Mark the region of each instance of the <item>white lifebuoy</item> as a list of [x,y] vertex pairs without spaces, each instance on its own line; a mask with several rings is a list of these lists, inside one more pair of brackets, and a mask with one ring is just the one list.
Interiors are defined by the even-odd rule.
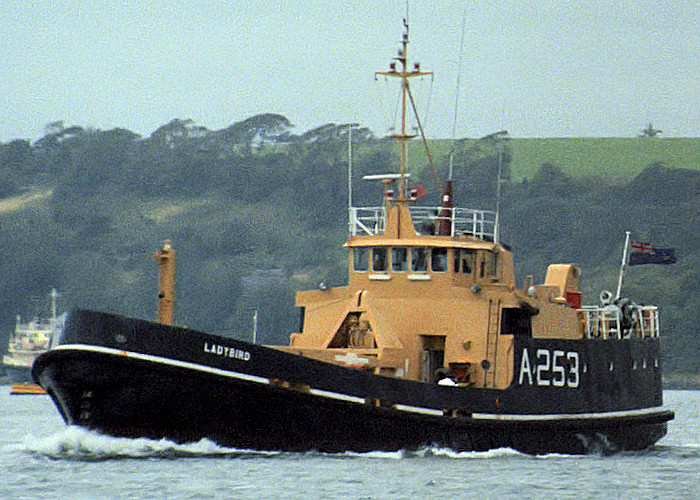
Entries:
[[599,298],[601,305],[606,306],[610,304],[613,298],[613,296],[611,292],[606,290],[602,290],[599,295]]

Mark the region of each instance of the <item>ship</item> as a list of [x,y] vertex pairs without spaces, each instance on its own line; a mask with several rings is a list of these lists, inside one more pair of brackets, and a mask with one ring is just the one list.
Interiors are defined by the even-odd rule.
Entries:
[[396,137],[400,151],[399,172],[368,177],[382,186],[382,204],[374,207],[349,207],[348,285],[296,292],[295,305],[300,308],[300,325],[286,346],[266,346],[174,325],[175,251],[169,241],[155,254],[160,268],[157,321],[83,309],[72,310],[49,351],[38,357],[33,368],[33,379],[48,392],[66,423],[114,436],[173,440],[181,443],[209,439],[223,446],[242,449],[333,452],[446,448],[461,452],[508,448],[529,454],[580,454],[647,449],[664,436],[674,411],[663,406],[659,318],[657,306],[643,306],[609,292],[600,293],[600,304],[583,306],[579,286],[580,268],[570,263],[549,265],[543,284],[529,278],[522,288],[516,285],[512,250],[500,239],[498,211],[455,207],[449,180],[442,187],[442,201],[432,208],[415,203],[421,190],[409,188],[405,146],[413,137],[405,128],[407,107],[415,108],[409,84],[412,78],[431,74],[408,62],[408,26],[406,22],[399,52],[382,76],[397,79],[401,86],[402,128]]
[[13,333],[8,342],[8,351],[3,357],[3,364],[11,383],[10,394],[47,394],[40,386],[34,383],[31,373],[32,366],[36,358],[49,349],[52,332],[58,328],[61,320],[57,313],[57,300],[60,294],[53,288],[50,294],[51,303],[50,310],[50,316],[37,316],[27,322],[22,322],[21,316],[17,315]]

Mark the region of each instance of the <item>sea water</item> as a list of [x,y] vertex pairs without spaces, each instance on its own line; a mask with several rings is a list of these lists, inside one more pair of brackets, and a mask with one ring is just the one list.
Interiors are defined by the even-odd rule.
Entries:
[[9,396],[9,386],[0,387],[0,499],[64,498],[93,499],[130,498],[317,499],[519,498],[583,499],[587,498],[662,499],[700,499],[700,391],[668,391],[664,393],[665,405],[676,411],[676,419],[670,422],[668,435],[647,451],[602,455],[572,456],[560,455],[528,456],[509,449],[472,453],[457,453],[444,449],[427,449],[416,452],[344,453],[340,454],[261,452],[223,448],[208,440],[182,445],[163,440],[113,438],[64,424],[48,396]]

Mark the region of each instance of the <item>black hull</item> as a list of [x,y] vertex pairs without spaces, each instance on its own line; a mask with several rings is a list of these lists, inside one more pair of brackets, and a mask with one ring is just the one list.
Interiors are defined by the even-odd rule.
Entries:
[[[603,366],[613,382],[596,379],[596,363],[588,362],[575,387],[534,387],[525,379],[505,390],[447,387],[379,376],[233,340],[137,320],[80,310],[70,315],[58,347],[40,357],[34,365],[33,376],[53,398],[66,422],[118,436],[164,438],[187,443],[207,437],[224,446],[270,450],[317,450],[330,452],[413,449],[429,446],[448,447],[458,451],[477,451],[508,447],[528,453],[583,453],[602,450],[635,450],[649,447],[664,435],[672,412],[661,408],[660,372],[654,367],[610,375],[608,365]],[[621,365],[624,357],[642,355],[652,359],[658,343],[633,346],[599,342],[616,350],[608,354]],[[577,345],[584,360],[592,354]],[[515,367],[522,366],[522,359],[516,355]],[[634,386],[623,385],[638,376]]]

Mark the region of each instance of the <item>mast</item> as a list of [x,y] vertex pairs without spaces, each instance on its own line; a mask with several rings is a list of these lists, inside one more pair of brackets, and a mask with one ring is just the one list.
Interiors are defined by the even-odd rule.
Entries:
[[347,147],[348,163],[348,180],[347,178],[348,186],[348,227],[349,233],[352,233],[353,220],[352,193],[352,174],[353,162],[352,139],[352,129],[359,124],[353,123],[347,125],[348,129],[348,143]]
[[52,288],[50,296],[51,298],[51,319],[55,321],[57,317],[57,300],[60,294],[59,294],[55,288]]
[[494,243],[499,244],[500,236],[500,232],[499,228],[500,222],[501,187],[502,166],[503,158],[503,146],[502,139],[507,136],[508,132],[504,130],[499,132],[494,135],[497,142],[498,160],[498,164],[496,184],[496,211],[494,229]]
[[258,324],[258,310],[256,307],[253,317],[253,335],[252,342],[253,344],[257,344]]
[[[409,99],[415,114],[415,107],[412,96],[410,92],[409,81],[410,78],[420,77],[432,75],[434,73],[421,71],[419,63],[415,63],[412,69],[409,70],[408,65],[409,26],[405,17],[403,20],[404,32],[401,42],[401,47],[398,52],[397,56],[393,58],[389,71],[380,72],[376,72],[375,75],[381,75],[386,77],[399,78],[401,82],[401,126],[400,133],[394,137],[399,142],[400,148],[400,165],[399,192],[395,201],[402,204],[407,202],[406,195],[406,183],[405,185],[406,171],[407,143],[417,135],[407,134],[406,127],[406,117],[407,107]],[[416,112],[416,118],[419,124],[419,128],[423,137],[422,128]],[[428,150],[429,157],[432,165],[432,159]],[[400,64],[397,69],[397,62]]]
[[630,235],[630,231],[626,231],[625,243],[623,251],[623,255],[620,267],[618,282],[616,293],[614,298],[616,300],[620,298],[623,280],[625,269],[627,264]]
[[158,322],[162,324],[172,325],[174,316],[175,273],[175,250],[172,248],[170,239],[166,239],[163,248],[154,255],[159,267],[159,281],[158,304]]

